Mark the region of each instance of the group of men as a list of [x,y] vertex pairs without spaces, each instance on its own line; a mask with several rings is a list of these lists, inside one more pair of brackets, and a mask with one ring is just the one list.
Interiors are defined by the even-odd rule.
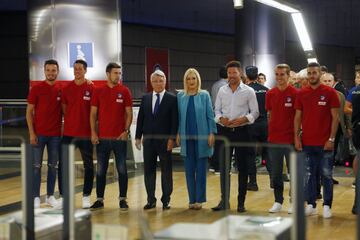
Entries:
[[[226,151],[223,141],[216,141],[214,156],[220,166],[221,202],[212,210],[217,211],[230,208],[229,199],[230,190],[229,171],[225,171],[225,159],[230,159],[233,151],[238,172],[238,212],[245,212],[245,200],[249,176],[251,182],[256,182],[253,175],[257,168],[253,164],[255,148],[235,144],[254,141],[254,137],[251,132],[258,132],[260,141],[264,141],[264,137],[277,147],[267,148],[268,168],[274,192],[275,202],[268,212],[275,213],[281,211],[284,199],[283,194],[284,187],[282,174],[284,157],[289,165],[289,154],[293,147],[298,151],[304,151],[306,156],[306,188],[307,198],[306,215],[316,215],[317,178],[315,173],[319,172],[323,177],[324,201],[323,218],[330,218],[333,195],[332,175],[334,142],[339,122],[338,118],[340,103],[336,91],[320,82],[321,74],[319,63],[311,63],[307,65],[308,86],[298,91],[289,84],[290,68],[287,64],[280,64],[275,67],[276,86],[270,90],[255,82],[258,76],[256,66],[245,67],[249,85],[242,83],[243,71],[239,61],[231,61],[226,66],[227,81],[219,89],[214,100],[214,108],[219,140],[221,135],[230,141],[230,150]],[[35,208],[40,206],[40,187],[42,156],[45,144],[48,150],[48,171],[46,203],[52,206],[60,205],[53,195],[56,176],[56,169],[62,144],[66,145],[73,142],[80,150],[85,170],[82,207],[98,209],[103,207],[107,171],[110,152],[114,152],[117,170],[119,175],[119,207],[125,210],[129,208],[126,200],[128,180],[126,165],[126,143],[132,118],[132,97],[129,89],[120,83],[121,69],[117,63],[109,63],[106,69],[107,83],[99,88],[94,88],[92,82],[85,79],[87,64],[82,60],[77,60],[74,64],[75,79],[62,89],[55,82],[59,69],[58,63],[54,60],[49,60],[44,63],[45,81],[32,88],[28,97],[27,120],[29,128],[30,140],[34,150],[35,188]],[[147,202],[143,209],[151,209],[156,207],[155,187],[156,175],[156,160],[159,156],[162,175],[161,183],[163,195],[161,199],[164,211],[170,208],[170,197],[173,187],[171,153],[178,127],[178,116],[176,96],[166,91],[166,75],[157,69],[151,76],[152,92],[143,96],[139,111],[135,138],[137,149],[144,148],[144,177],[147,194]],[[96,185],[97,200],[91,206],[90,199],[93,182],[93,144],[96,145],[97,160]],[[61,193],[61,160],[59,166],[59,189]],[[64,114],[64,131],[61,135],[61,120]],[[358,101],[356,94],[353,103]],[[288,212],[292,213],[291,204]]]
[[[45,80],[31,88],[28,98],[26,116],[33,153],[34,163],[34,208],[40,208],[40,193],[41,171],[44,147],[47,147],[48,158],[47,193],[45,203],[53,207],[62,207],[62,198],[57,200],[54,196],[54,191],[57,169],[58,175],[59,192],[61,197],[63,191],[62,182],[62,175],[61,146],[73,143],[80,151],[85,171],[83,189],[82,208],[98,208],[103,207],[104,193],[106,181],[106,172],[108,167],[110,152],[114,151],[116,166],[118,172],[120,193],[119,198],[119,207],[125,210],[129,207],[126,200],[127,192],[127,183],[128,179],[126,165],[126,143],[132,118],[132,97],[129,89],[123,85],[119,83],[121,75],[121,66],[116,63],[109,63],[106,68],[107,83],[95,89],[92,82],[86,79],[87,63],[83,60],[76,60],[73,65],[74,71],[74,80],[70,82],[63,88],[56,81],[59,70],[59,66],[56,60],[47,60],[44,64]],[[96,150],[97,158],[96,187],[97,201],[91,206],[90,197],[93,186],[94,173],[93,152],[93,144],[97,144]],[[62,133],[62,116],[64,116],[64,125]]]

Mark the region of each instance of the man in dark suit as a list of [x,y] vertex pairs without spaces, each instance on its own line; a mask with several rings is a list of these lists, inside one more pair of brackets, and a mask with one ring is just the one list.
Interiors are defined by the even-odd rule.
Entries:
[[[172,160],[171,155],[175,137],[178,129],[178,109],[176,96],[170,93],[165,90],[166,80],[165,74],[161,70],[156,70],[151,76],[151,84],[154,91],[143,96],[137,119],[136,138],[136,146],[140,151],[142,142],[143,146],[144,166],[144,177],[147,194],[147,203],[144,207],[145,210],[155,208],[156,206],[155,188],[156,184],[156,174],[157,156],[160,160],[161,174],[161,182],[163,194],[161,200],[163,204],[163,210],[170,209],[170,196],[173,190],[172,169]],[[143,135],[143,141],[140,140]]]

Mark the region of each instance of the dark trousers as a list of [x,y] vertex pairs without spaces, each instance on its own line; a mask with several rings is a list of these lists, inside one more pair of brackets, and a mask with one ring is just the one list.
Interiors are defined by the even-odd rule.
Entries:
[[289,172],[289,165],[290,149],[287,147],[274,147],[268,149],[269,156],[269,160],[271,165],[271,179],[273,184],[274,190],[275,203],[276,202],[282,204],[284,199],[283,196],[284,184],[282,171],[283,171],[283,162],[284,157],[285,157],[288,170]]
[[[79,149],[82,157],[84,170],[84,179],[83,192],[83,196],[90,196],[93,186],[94,173],[93,154],[93,146],[90,140],[88,139],[77,139],[73,142],[75,138],[76,137],[65,136],[64,135],[61,141],[61,146],[71,144],[72,142],[74,143],[75,147]],[[60,194],[61,196],[63,191],[62,184],[62,163],[61,156],[59,160],[58,177],[58,185]],[[62,153],[62,151],[61,150],[60,153],[60,157]]]
[[[216,170],[214,171],[219,171],[220,165],[219,167],[219,162],[218,153],[215,151],[219,150],[222,143],[222,141],[217,139],[215,141],[214,147],[215,145],[214,153],[212,157],[210,159],[210,166],[214,168]],[[217,132],[219,133],[220,129],[222,126],[218,124],[216,124],[217,128]]]
[[[262,121],[260,122],[256,122],[253,124],[249,125],[249,130],[252,142],[261,143],[267,143],[268,133],[268,126],[267,121]],[[268,159],[268,149],[265,147],[259,147],[260,152],[262,159],[266,161],[266,167],[269,173],[271,173],[271,163]],[[256,165],[256,151],[254,151],[254,156],[248,158],[249,162],[249,170],[248,174],[251,175],[256,175],[257,170]]]
[[100,141],[96,148],[97,157],[98,165],[96,175],[96,191],[98,199],[104,199],[105,188],[106,184],[106,177],[111,151],[115,152],[114,153],[116,166],[118,174],[119,194],[119,198],[126,198],[127,194],[128,182],[128,177],[126,163],[127,141],[117,140],[100,140]]
[[[245,147],[231,146],[229,152],[228,150],[229,155],[225,157],[225,146],[223,142],[214,148],[220,148],[216,150],[217,156],[219,160],[220,166],[220,176],[221,196],[221,200],[224,204],[229,201],[230,193],[230,172],[225,172],[225,158],[230,162],[230,156],[235,148],[235,159],[239,173],[238,174],[238,206],[242,206],[244,205],[247,189],[248,167],[248,157],[253,156],[254,148],[252,147]],[[230,142],[231,145],[234,145],[238,143],[249,143],[251,140],[249,133],[249,129],[247,125],[244,126],[233,128],[220,127],[219,130],[218,135],[226,137]],[[225,186],[226,178],[228,184]],[[224,191],[227,187],[228,191]],[[227,192],[227,194],[224,193]]]
[[147,193],[147,203],[153,203],[156,201],[155,192],[156,182],[156,178],[157,156],[160,160],[161,176],[162,196],[161,200],[163,204],[170,203],[170,196],[173,190],[172,166],[172,162],[171,151],[167,151],[166,147],[167,147],[166,141],[163,140],[145,139],[143,143],[144,169],[144,177],[145,185]]

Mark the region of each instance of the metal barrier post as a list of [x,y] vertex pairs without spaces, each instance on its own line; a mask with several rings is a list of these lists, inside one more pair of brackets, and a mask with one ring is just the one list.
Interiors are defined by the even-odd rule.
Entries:
[[[356,198],[355,196],[356,201],[357,213],[357,239],[360,240],[360,211],[359,213],[360,205],[360,187],[359,189],[360,183],[360,164],[358,163],[357,169],[357,173],[355,185],[355,190]],[[360,158],[360,150],[356,151],[358,152],[356,158],[357,156],[359,162]]]
[[75,148],[73,144],[68,145],[63,145],[62,148],[62,170],[63,178],[62,176],[63,196],[63,213],[64,217],[63,228],[63,239],[71,239],[69,240],[75,239],[75,233],[74,229],[75,225],[74,212],[75,214],[74,207],[75,202],[74,193],[74,152]]
[[297,153],[293,151],[290,154],[290,161],[291,183],[291,197],[293,209],[293,223],[291,231],[291,240],[306,240],[306,223],[304,209],[304,200],[305,202],[304,193],[304,179],[305,169],[304,164],[305,166],[305,154],[302,152]]
[[3,146],[3,126],[2,122],[3,118],[3,107],[0,107],[0,147]]
[[33,156],[31,146],[30,144],[25,144],[23,141],[21,144],[21,161],[22,183],[22,212],[23,216],[22,223],[23,221],[22,234],[22,240],[31,240],[35,239],[34,222],[34,207],[33,184]]

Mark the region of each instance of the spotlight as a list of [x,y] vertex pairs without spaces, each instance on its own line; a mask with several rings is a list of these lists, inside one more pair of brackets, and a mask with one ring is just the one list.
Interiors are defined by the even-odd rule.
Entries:
[[233,0],[234,4],[234,8],[237,9],[242,9],[244,7],[243,4],[243,0]]

